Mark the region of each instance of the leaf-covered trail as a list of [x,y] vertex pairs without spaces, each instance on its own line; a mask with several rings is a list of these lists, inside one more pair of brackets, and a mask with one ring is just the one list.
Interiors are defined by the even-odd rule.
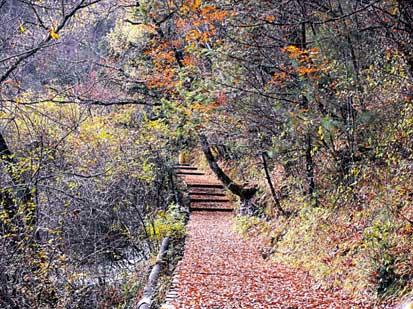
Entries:
[[[168,295],[169,302],[167,308],[183,309],[188,308],[214,308],[218,309],[231,308],[351,308],[363,308],[353,303],[339,292],[333,293],[319,289],[305,273],[263,259],[260,253],[258,244],[243,238],[233,230],[233,213],[221,211],[192,211],[189,223],[184,255],[176,269],[172,291]],[[200,176],[198,180],[206,176]]]

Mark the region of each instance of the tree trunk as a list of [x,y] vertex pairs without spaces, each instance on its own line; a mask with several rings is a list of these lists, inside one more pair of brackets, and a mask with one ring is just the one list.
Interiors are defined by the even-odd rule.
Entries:
[[312,154],[312,141],[311,134],[310,131],[307,135],[306,146],[306,173],[308,184],[308,194],[315,202],[315,206],[317,206],[318,202],[318,201],[315,195],[316,191],[316,189],[314,177],[314,164]]
[[413,33],[413,5],[411,0],[398,0],[399,7],[400,13],[402,20],[404,31],[408,33],[408,38],[404,40],[398,40],[397,43],[400,46],[399,49],[405,57],[406,63],[408,70],[409,75],[413,80],[413,57],[411,49],[412,49]]
[[267,154],[264,152],[263,151],[261,155],[262,157],[263,165],[266,177],[267,182],[269,187],[270,188],[273,200],[278,211],[283,215],[285,215],[285,211],[284,210],[281,206],[279,196],[276,191],[273,185],[270,174],[268,168],[267,160],[266,158]]
[[199,136],[202,149],[210,167],[219,180],[223,183],[225,187],[240,198],[241,204],[240,211],[240,215],[253,215],[255,211],[252,199],[257,191],[256,186],[250,186],[244,187],[238,184],[227,176],[224,171],[218,165],[214,156],[211,151],[209,143],[206,136],[201,133]]

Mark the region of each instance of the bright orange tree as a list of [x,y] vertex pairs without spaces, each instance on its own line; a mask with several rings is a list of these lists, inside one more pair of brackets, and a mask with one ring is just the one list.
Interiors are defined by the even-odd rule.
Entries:
[[176,119],[170,123],[178,123],[181,129],[183,124],[190,125],[203,123],[208,118],[208,114],[226,101],[225,94],[219,91],[214,91],[206,81],[211,76],[211,53],[221,45],[220,36],[220,30],[226,19],[231,13],[214,5],[203,3],[198,0],[193,1],[185,1],[179,5],[172,1],[165,3],[155,2],[151,9],[141,12],[140,18],[144,20],[144,26],[151,35],[142,53],[147,57],[145,63],[146,69],[143,77],[146,87],[161,94],[164,109],[161,111],[165,116],[165,109],[176,111],[168,115]]

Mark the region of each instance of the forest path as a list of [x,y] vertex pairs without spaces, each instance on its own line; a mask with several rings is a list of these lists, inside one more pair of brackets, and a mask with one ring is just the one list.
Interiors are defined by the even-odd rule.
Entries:
[[[176,270],[171,288],[166,298],[167,303],[163,308],[189,309],[206,308],[226,309],[255,308],[363,308],[354,304],[347,298],[338,292],[334,293],[320,289],[310,278],[307,274],[263,259],[258,244],[243,238],[233,230],[233,216],[231,204],[225,198],[222,187],[218,188],[217,180],[199,173],[195,168],[188,166],[185,171],[182,175],[191,192],[191,212],[183,258],[179,263]],[[208,203],[206,196],[211,197],[212,203]],[[217,198],[221,197],[222,201],[216,202]]]

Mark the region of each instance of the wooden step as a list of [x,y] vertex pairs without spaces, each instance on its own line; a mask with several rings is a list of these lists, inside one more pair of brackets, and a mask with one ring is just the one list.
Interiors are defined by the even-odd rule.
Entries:
[[207,208],[197,207],[199,208],[194,208],[190,209],[190,213],[195,212],[232,212],[235,210],[231,208]]
[[195,202],[190,204],[190,211],[232,211],[234,208],[232,204],[227,202],[218,202],[220,203],[214,202]]
[[199,207],[195,208],[190,208],[190,212],[232,212],[235,210],[232,208],[223,208],[205,207]]
[[180,165],[182,166],[174,166],[174,169],[189,170],[199,170],[195,167],[191,166],[184,166]]
[[193,203],[199,202],[212,203],[229,202],[229,199],[224,197],[225,198],[215,197],[217,198],[209,197],[190,197],[190,202]]
[[226,203],[230,201],[227,199],[223,200],[225,199],[220,200],[222,199],[211,199],[205,198],[207,199],[190,199],[190,202],[193,203],[200,203],[198,202],[203,203]]
[[202,175],[206,175],[202,172],[192,171],[184,171],[180,170],[182,171],[176,171],[176,174],[179,175],[197,175],[201,176]]
[[[221,190],[211,188],[213,189],[202,190],[198,190],[196,191],[192,190],[187,193],[192,197],[193,196],[195,197],[199,195],[200,196],[211,196],[224,197],[227,195]],[[215,190],[215,192],[213,191],[211,190]]]
[[223,194],[225,193],[225,189],[224,188],[206,187],[191,187],[190,186],[189,191],[191,194]]
[[187,183],[188,187],[193,188],[217,188],[224,189],[223,185],[218,183]]

